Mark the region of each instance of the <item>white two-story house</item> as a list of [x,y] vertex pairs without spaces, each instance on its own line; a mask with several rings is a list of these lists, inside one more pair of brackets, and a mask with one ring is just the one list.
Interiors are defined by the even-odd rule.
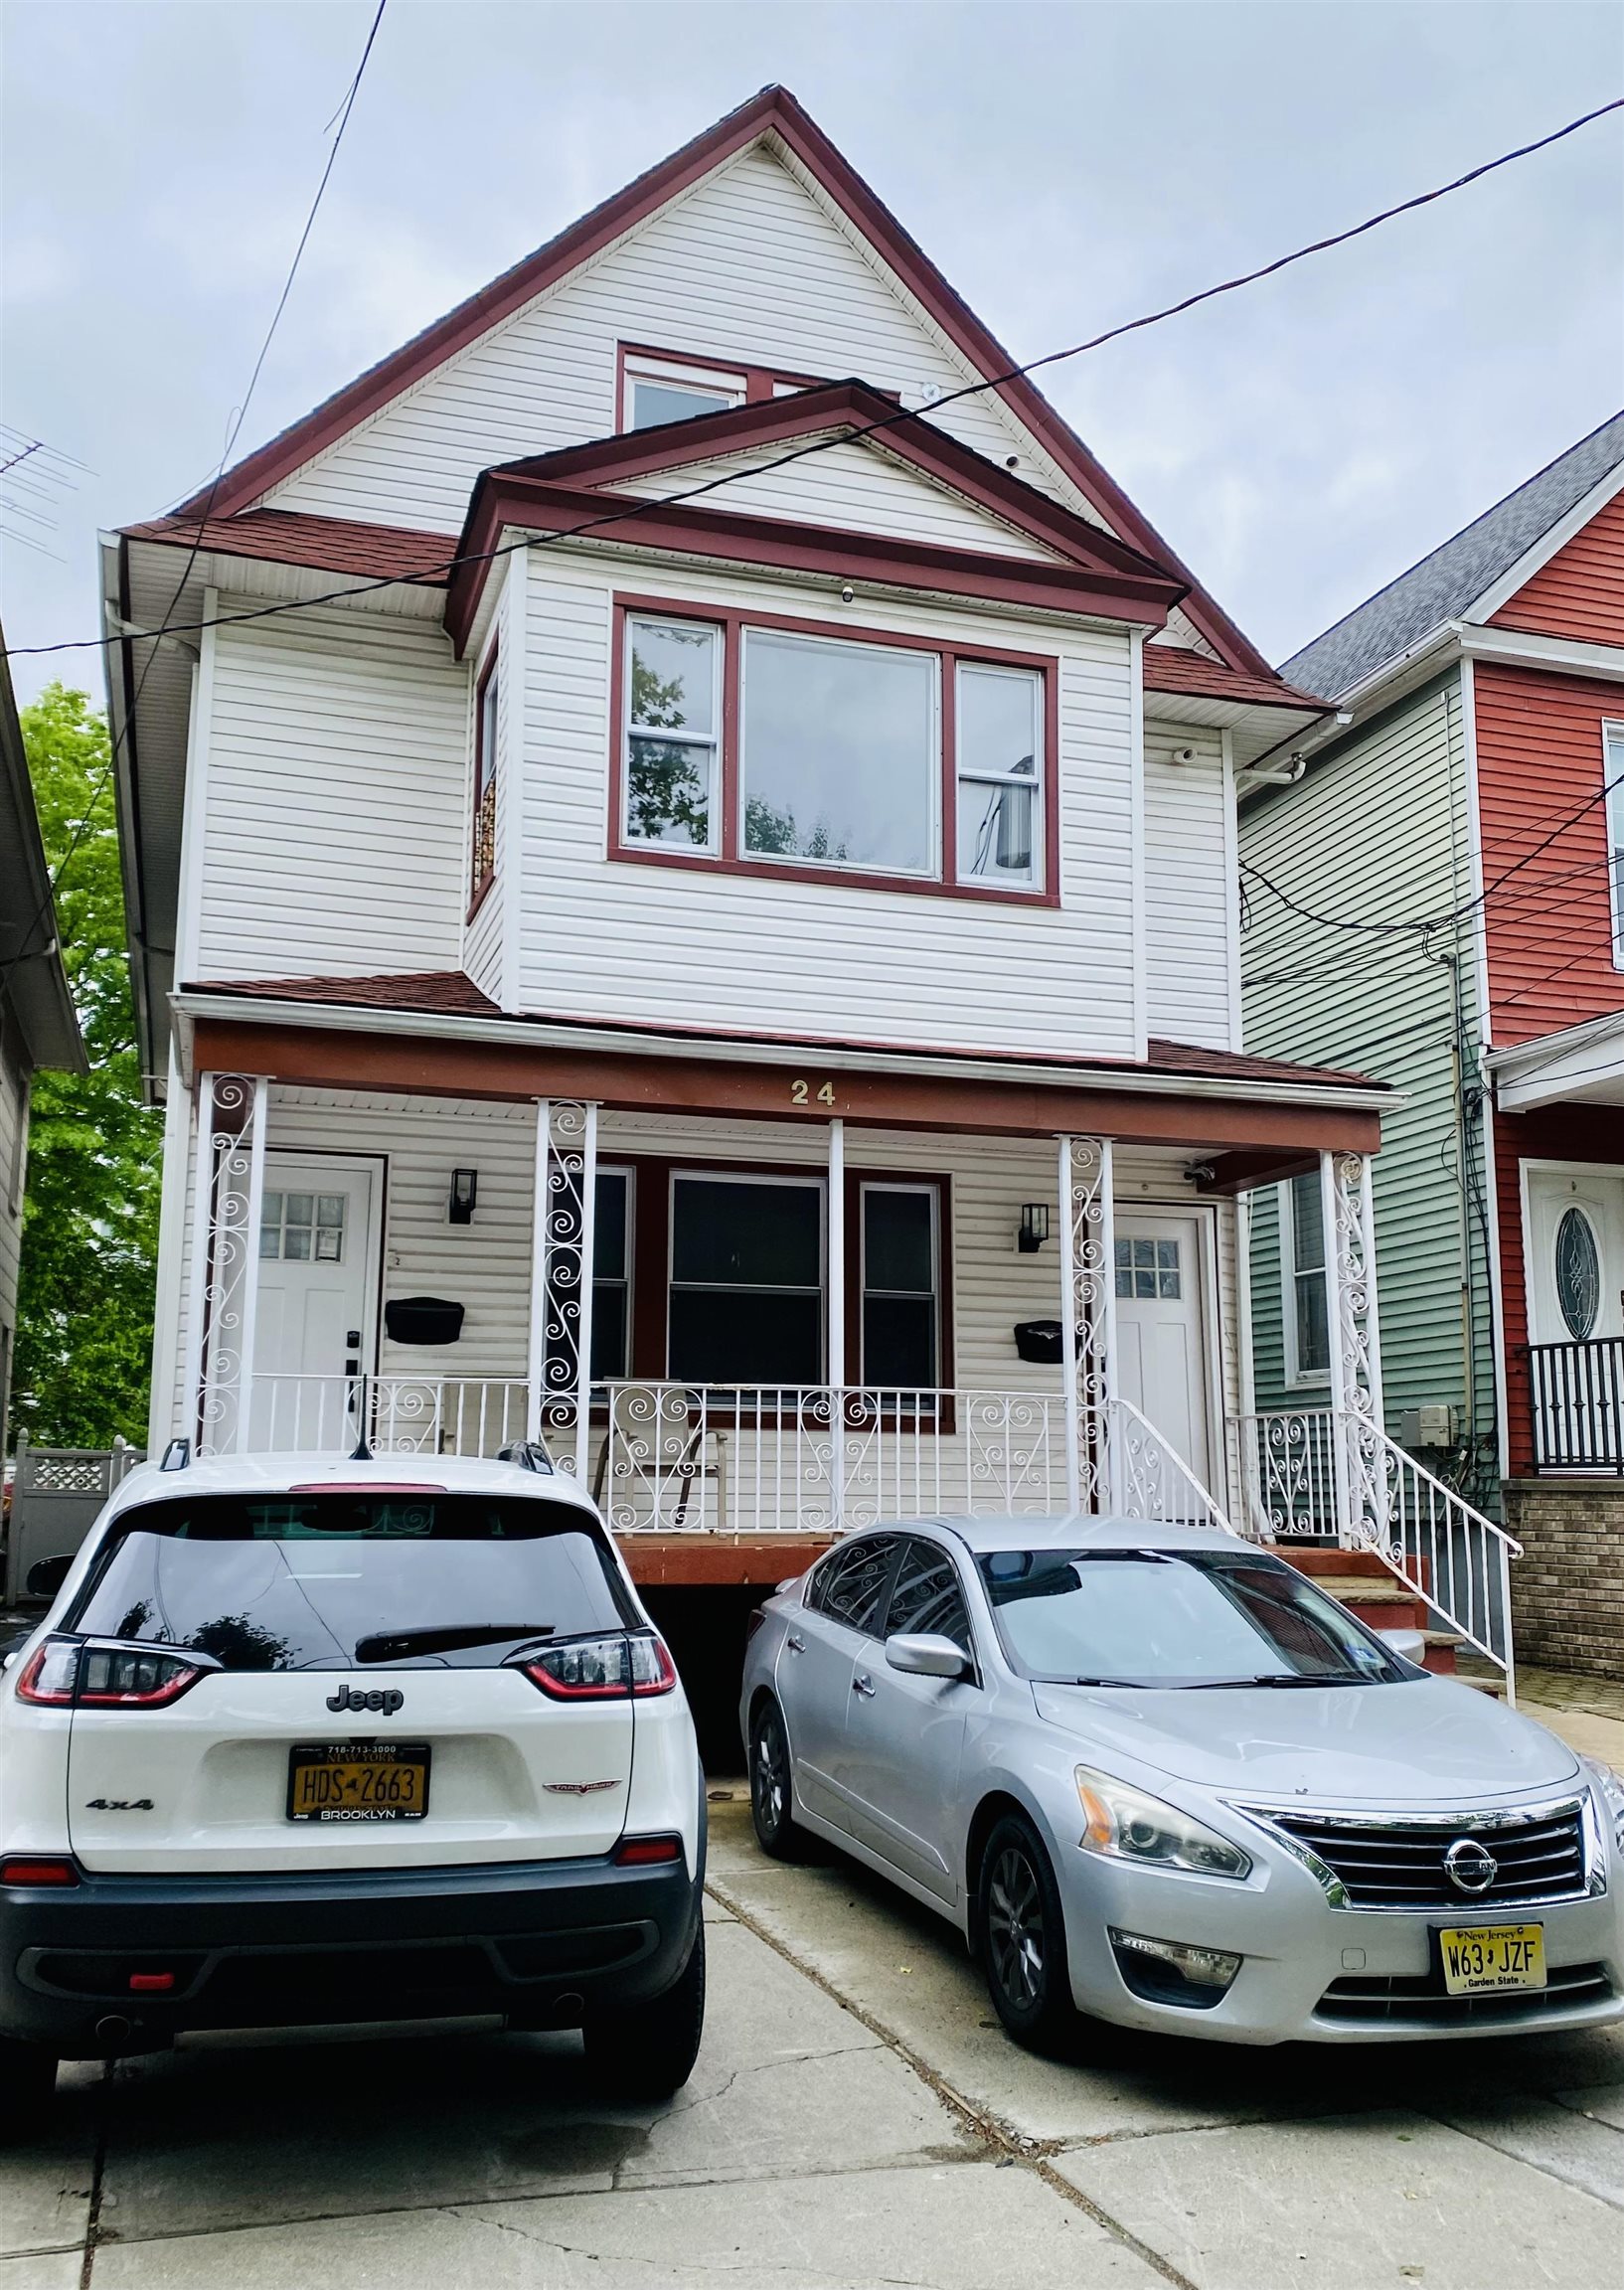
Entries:
[[931,1507],[1234,1512],[1247,1396],[1236,1198],[1319,1167],[1342,1403],[1370,1405],[1368,1183],[1385,1092],[1354,1076],[1241,1054],[1235,774],[1291,745],[1323,711],[1274,675],[1043,399],[1007,355],[790,95],[769,88],[587,216],[169,516],[105,540],[104,575],[138,996],[168,1120],[152,1442],[320,1451],[409,1444],[481,1453],[529,1436],[597,1491],[616,1525],[683,1538],[687,1579],[750,1579],[740,1547]]

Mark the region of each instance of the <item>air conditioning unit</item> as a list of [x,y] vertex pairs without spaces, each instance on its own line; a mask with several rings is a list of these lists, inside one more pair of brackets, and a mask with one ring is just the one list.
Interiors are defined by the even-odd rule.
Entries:
[[1428,1404],[1403,1410],[1400,1419],[1400,1443],[1409,1450],[1452,1447],[1456,1438],[1456,1409],[1451,1404]]

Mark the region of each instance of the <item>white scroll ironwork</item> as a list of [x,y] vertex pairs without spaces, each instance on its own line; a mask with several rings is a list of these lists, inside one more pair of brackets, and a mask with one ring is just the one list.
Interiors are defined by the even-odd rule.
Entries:
[[588,1472],[592,1300],[591,1269],[595,1203],[597,1105],[590,1102],[540,1100],[537,1111],[536,1179],[527,1404],[528,1437],[544,1442],[558,1467],[572,1471],[582,1485]]
[[1058,1140],[1062,1277],[1061,1352],[1067,1422],[1067,1500],[1072,1510],[1097,1511],[1112,1503],[1110,1399],[1115,1377],[1115,1263],[1111,1140],[1063,1137]]
[[258,1271],[258,1234],[262,1200],[268,1083],[264,1077],[210,1073],[202,1076],[199,1090],[189,1313],[185,1382],[186,1428],[200,1454],[238,1451],[247,1443]]
[[1340,1539],[1351,1544],[1383,1548],[1391,1538],[1390,1501],[1381,1435],[1383,1430],[1373,1201],[1369,1158],[1358,1153],[1324,1153],[1320,1156],[1327,1266],[1327,1314],[1335,1410],[1339,1431],[1335,1453]]

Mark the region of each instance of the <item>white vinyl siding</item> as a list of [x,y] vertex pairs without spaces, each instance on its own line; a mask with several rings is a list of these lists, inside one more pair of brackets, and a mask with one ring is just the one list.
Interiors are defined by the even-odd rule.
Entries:
[[460,959],[468,877],[469,680],[442,633],[371,615],[309,612],[216,629],[199,968],[203,980],[448,969]]
[[979,378],[855,234],[795,172],[758,145],[738,154],[344,437],[267,496],[276,507],[456,533],[475,478],[487,466],[610,434],[619,426],[614,403],[616,344],[625,339],[686,352],[726,371],[731,360],[809,374],[854,375],[889,390],[998,464],[1015,451],[1029,480],[1091,516],[1081,497],[990,391],[930,413],[926,394],[945,394]]
[[755,476],[731,476],[816,441],[797,437],[777,447],[755,447],[744,453],[682,466],[620,484],[616,491],[664,499],[728,475],[730,482],[698,500],[698,507],[827,526],[925,544],[1061,564],[1060,555],[863,441],[841,443]]
[[[1150,1036],[1211,1048],[1239,1048],[1233,1034],[1231,901],[1236,896],[1226,815],[1232,796],[1218,733],[1158,722],[1146,725],[1144,817],[1146,907],[1147,1029]],[[1193,762],[1173,763],[1174,750],[1195,748]]]
[[[876,599],[865,603],[858,626],[973,646],[975,640],[1059,660],[1060,908],[1000,900],[765,877],[606,860],[607,740],[612,575],[579,558],[536,549],[530,553],[526,777],[535,794],[528,805],[519,1004],[569,1017],[874,1040],[913,1047],[1134,1056],[1130,642],[1122,630],[1035,623]],[[674,604],[791,611],[796,593],[698,572],[659,575]],[[655,587],[649,570],[629,576],[645,596]]]

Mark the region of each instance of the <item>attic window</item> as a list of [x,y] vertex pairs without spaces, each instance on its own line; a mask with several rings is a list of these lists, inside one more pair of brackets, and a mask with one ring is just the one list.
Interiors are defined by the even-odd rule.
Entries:
[[623,365],[621,420],[622,430],[637,430],[729,409],[745,402],[748,382],[744,372],[713,369],[677,360],[627,355]]

